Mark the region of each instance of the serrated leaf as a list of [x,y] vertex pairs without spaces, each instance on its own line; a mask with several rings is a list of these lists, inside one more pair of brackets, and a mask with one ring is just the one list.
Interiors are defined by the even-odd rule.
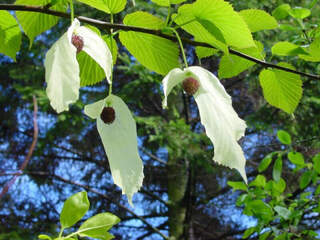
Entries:
[[[179,66],[179,49],[177,45],[173,42],[169,40],[156,36],[150,34],[133,32],[132,30],[128,32],[121,32],[119,37],[121,42],[138,61],[143,65],[151,70],[163,75],[167,74],[170,70]],[[129,25],[142,27],[159,30],[166,24],[160,19],[148,13],[139,11],[131,14],[127,15],[124,20],[124,24]]]
[[[274,69],[272,70],[264,70],[260,73],[259,77],[265,99],[273,106],[277,107],[290,114],[294,112],[299,103],[302,96],[302,81],[299,75],[282,71],[283,70]],[[290,64],[284,63],[280,63],[277,65],[293,69],[295,69]]]
[[281,157],[278,157],[275,162],[273,167],[273,171],[272,174],[273,178],[277,183],[280,180],[282,171],[282,161]]
[[263,30],[267,30],[274,29],[278,27],[278,24],[275,18],[270,15],[270,14],[262,10],[254,9],[246,9],[248,10],[243,10],[239,13],[245,21],[247,24],[251,32],[255,32]]
[[303,48],[298,45],[285,41],[283,42],[279,42],[274,45],[271,50],[273,55],[286,56],[296,56],[300,54],[308,54]]
[[[31,12],[33,13],[27,12],[23,12],[17,11],[16,14],[18,20],[24,31],[30,40],[30,47],[31,47],[35,37],[49,29],[58,23],[59,17],[49,15],[41,13]],[[16,0],[15,4],[27,5],[32,6],[44,6],[52,1],[49,0]],[[56,4],[49,9],[62,12],[67,12],[67,5],[61,2]]]
[[[144,177],[142,160],[140,159],[137,146],[137,139],[136,124],[129,109],[122,99],[114,95],[107,96],[107,98],[85,106],[85,110],[84,111],[87,116],[97,119],[97,125],[98,131],[108,158],[114,183],[122,189],[122,193],[127,195],[129,203],[132,205],[132,195],[137,192],[141,186]],[[105,124],[99,116],[106,104],[112,107],[115,111],[115,120],[110,124]]]
[[107,240],[112,239],[114,236],[107,232],[112,227],[116,224],[120,222],[120,219],[116,216],[112,214],[108,213],[100,213],[86,220],[80,227],[77,232],[78,232],[80,237],[89,237],[98,239]]
[[205,19],[202,19],[197,17],[196,20],[212,35],[219,41],[223,43],[224,44],[226,44],[226,41],[223,35],[223,34],[219,28],[212,22]]
[[290,134],[287,132],[283,130],[279,130],[277,133],[277,137],[279,141],[283,144],[290,145],[292,141],[291,138]]
[[312,42],[307,50],[307,53],[310,55],[302,55],[304,54],[299,55],[300,58],[307,61],[316,62],[320,62],[320,37],[318,37]]
[[90,206],[90,204],[86,192],[80,192],[73,195],[67,199],[64,203],[63,208],[60,215],[60,221],[62,228],[67,228],[72,226],[80,220],[81,220],[88,210]]
[[309,171],[304,172],[301,177],[299,183],[299,185],[300,189],[303,189],[307,187],[311,181],[312,179],[312,171],[308,170]]
[[2,53],[10,57],[15,61],[16,61],[16,53],[20,50],[21,40],[21,31],[19,26],[15,18],[7,11],[0,11],[0,43],[1,41],[0,48],[0,53]]
[[169,7],[172,4],[179,4],[184,2],[187,0],[150,0],[153,2],[161,6]]
[[121,12],[125,8],[127,1],[128,0],[76,0],[78,1],[88,5],[92,7],[110,14],[110,13],[115,14]]
[[232,181],[228,181],[227,184],[232,187],[233,191],[238,190],[240,190],[247,191],[248,189],[247,185],[245,183],[238,181],[236,182]]
[[218,53],[218,49],[203,47],[196,47],[195,49],[197,57],[200,59],[204,58],[209,57],[217,53]]
[[213,46],[213,47],[221,50],[226,53],[228,53],[228,49],[227,45],[219,41],[202,26],[196,19],[193,12],[193,5],[191,4],[184,4],[183,6],[179,7],[178,12],[178,14],[174,14],[173,13],[172,18],[177,25],[181,25],[181,28],[189,33],[194,36],[195,40],[200,42],[204,42],[209,44]]
[[266,179],[265,176],[261,175],[259,175],[248,185],[250,186],[263,187],[261,188],[265,187],[266,183]]
[[286,18],[289,14],[289,12],[291,8],[289,4],[283,4],[279,6],[272,12],[272,15],[278,20],[280,20]]
[[249,48],[255,46],[250,30],[245,22],[237,12],[233,10],[232,6],[228,2],[220,0],[198,0],[192,4],[192,9],[194,17],[198,19],[206,20],[210,22],[220,30],[224,38],[228,45],[239,48]]
[[[247,60],[238,56],[230,54],[226,54],[220,59],[219,69],[218,73],[220,78],[230,78],[236,76],[242,72],[248,69],[256,64],[255,62]],[[262,43],[258,42],[256,42],[256,47],[249,48],[245,49],[235,49],[238,51],[255,58],[263,60],[265,55],[263,51],[264,47]]]
[[288,158],[290,161],[291,162],[296,165],[304,165],[305,161],[304,163],[304,158],[302,154],[298,152],[289,152],[288,154]]

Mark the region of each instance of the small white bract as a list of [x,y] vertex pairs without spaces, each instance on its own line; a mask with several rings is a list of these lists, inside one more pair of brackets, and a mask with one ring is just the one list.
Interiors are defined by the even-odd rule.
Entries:
[[167,98],[172,89],[177,85],[183,82],[187,78],[191,77],[197,80],[200,84],[199,88],[194,95],[195,100],[199,109],[201,121],[205,128],[207,136],[210,138],[214,146],[214,156],[213,160],[220,164],[228,167],[237,169],[246,183],[247,179],[245,171],[245,159],[243,151],[237,141],[244,135],[246,127],[245,122],[239,118],[232,106],[232,102],[231,98],[227,93],[217,77],[210,72],[203,68],[195,66],[182,70],[177,68],[170,71],[162,81],[165,96],[162,107],[167,108]]
[[[127,195],[129,203],[132,205],[132,196],[139,190],[142,185],[144,175],[143,172],[143,164],[138,152],[136,124],[129,109],[122,99],[114,95],[107,96],[107,98],[85,106],[85,114],[90,117],[97,120],[97,126],[99,134],[104,146],[109,161],[110,167],[114,182],[117,185],[122,189],[122,193]],[[107,106],[106,102],[115,110],[115,120],[110,124],[104,123],[100,116],[102,111]]]
[[85,27],[81,26],[79,21],[75,19],[67,31],[49,50],[46,55],[45,64],[46,77],[47,87],[46,91],[52,107],[59,113],[69,109],[69,104],[76,102],[79,97],[80,81],[80,71],[76,56],[77,54],[77,48],[72,43],[72,36],[75,34],[83,39],[84,44],[82,51],[86,52],[91,58],[95,60],[104,71],[106,77],[110,84],[110,78],[112,70],[112,55],[107,45],[101,37],[91,30]]

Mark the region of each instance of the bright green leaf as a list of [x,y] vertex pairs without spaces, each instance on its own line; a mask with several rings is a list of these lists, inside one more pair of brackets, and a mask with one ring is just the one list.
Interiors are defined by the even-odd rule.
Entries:
[[[156,36],[150,34],[140,33],[131,31],[127,32],[120,32],[120,40],[122,43],[137,60],[143,65],[151,70],[163,75],[167,74],[170,70],[179,66],[179,49],[177,45],[173,42],[169,40]],[[163,27],[165,23],[161,19],[154,16],[148,13],[139,11],[131,14],[127,15],[124,20],[124,24],[142,27],[159,30]]]
[[263,187],[261,188],[265,187],[266,183],[266,179],[265,176],[261,175],[259,175],[248,185],[250,186]]
[[15,18],[7,11],[0,11],[0,43],[1,41],[0,48],[0,53],[2,53],[10,57],[15,61],[16,59],[16,53],[20,50],[21,40],[21,31],[19,26]]
[[169,7],[171,3],[172,4],[179,4],[184,2],[187,0],[153,0],[151,1],[161,6]]
[[255,32],[259,31],[264,30],[274,29],[278,27],[278,23],[277,23],[276,19],[266,12],[262,10],[254,9],[246,9],[248,10],[244,10],[240,11],[240,14],[243,18],[247,24],[251,32]]
[[240,190],[246,191],[248,190],[247,186],[244,182],[240,181],[242,182],[238,181],[236,182],[232,181],[228,181],[227,184],[233,188],[233,191]]
[[[232,54],[226,54],[220,59],[219,69],[218,73],[220,78],[230,78],[235,76],[255,65],[255,63],[253,62]],[[263,48],[264,48],[262,43],[258,42],[256,42],[256,47],[249,48],[245,49],[236,49],[236,50],[245,54],[261,60],[265,59],[264,58]]]
[[[33,13],[27,12],[23,12],[17,11],[16,14],[18,20],[27,36],[29,37],[30,41],[30,48],[32,44],[35,37],[49,29],[58,23],[59,17],[54,16],[41,13],[31,12]],[[51,2],[50,0],[16,0],[15,4],[27,5],[32,6],[43,6]],[[49,9],[62,12],[67,12],[67,5],[62,2],[56,4]]]
[[107,232],[108,230],[116,224],[119,223],[120,219],[116,216],[112,214],[108,213],[100,213],[88,219],[82,224],[78,230],[79,236],[84,237],[88,237],[105,240],[108,240],[113,238],[113,236]]
[[260,219],[265,221],[269,221],[271,220],[273,216],[273,212],[271,207],[266,203],[261,200],[254,200],[247,203],[247,207],[249,207],[251,212],[253,213],[253,215]]
[[267,240],[271,233],[270,231],[266,232],[265,232],[259,236],[259,240]]
[[319,174],[320,174],[320,153],[319,153],[313,157],[312,160],[314,164],[313,167],[315,171]]
[[103,37],[101,38],[105,41],[109,48],[112,54],[113,64],[115,65],[117,60],[118,52],[118,46],[116,40],[114,38],[110,38],[110,36],[106,35],[102,36]]
[[291,162],[296,165],[304,165],[304,158],[302,154],[298,152],[289,152],[288,154],[288,158],[290,161]]
[[256,227],[251,227],[247,229],[246,230],[243,235],[242,238],[242,239],[246,239],[250,236],[256,231]]
[[268,156],[264,158],[261,162],[258,167],[258,170],[260,173],[264,171],[268,168],[272,161],[272,156]]
[[280,180],[282,171],[282,161],[281,157],[278,157],[275,162],[273,167],[273,171],[272,174],[273,178],[277,183]]
[[276,182],[277,181],[272,181],[272,190],[274,190],[278,193],[280,194],[284,192],[286,188],[286,183],[283,178],[280,178],[280,180]]
[[311,11],[308,9],[306,8],[296,7],[292,9],[291,9],[288,11],[289,15],[295,18],[299,19],[303,19],[311,15]]
[[[302,96],[302,81],[300,76],[296,74],[286,72],[276,69],[271,70],[264,70],[260,73],[259,77],[265,99],[273,106],[277,107],[290,114],[294,112],[299,103]],[[284,67],[290,68],[291,69],[295,69],[290,64],[286,63],[280,63],[277,65]]]
[[307,52],[309,55],[300,54],[299,57],[304,60],[314,62],[320,62],[320,37],[317,37],[310,45],[308,49],[307,48]]
[[64,205],[60,215],[60,221],[62,228],[67,228],[72,226],[80,220],[81,220],[88,210],[90,205],[86,192],[80,192],[73,195],[67,199],[64,203]]
[[291,214],[290,210],[287,209],[287,208],[280,206],[275,206],[274,209],[280,216],[286,220],[288,220],[289,219]]
[[47,235],[41,234],[42,235],[38,235],[38,239],[51,240],[52,238],[51,237]]
[[279,42],[274,45],[271,50],[273,55],[286,56],[296,56],[300,54],[308,54],[303,48],[298,45],[288,42],[284,41],[286,42]]
[[92,7],[110,14],[110,13],[115,14],[120,12],[125,8],[127,1],[128,0],[76,0],[78,1],[88,5]]
[[276,19],[280,20],[285,18],[289,15],[288,11],[289,12],[291,8],[289,4],[283,4],[279,6],[272,12],[272,14]]
[[195,19],[200,19],[208,21],[212,23],[215,27],[219,29],[228,45],[239,48],[245,48],[256,47],[252,37],[250,30],[245,22],[237,12],[233,10],[232,6],[227,2],[219,0],[198,0],[192,4],[192,8],[193,14]]
[[307,187],[311,181],[312,179],[313,172],[309,170],[309,171],[304,172],[301,177],[299,183],[300,189],[303,189]]
[[219,52],[218,51],[218,50],[213,48],[201,47],[196,47],[195,50],[198,58],[200,59],[204,58],[209,57]]
[[289,133],[283,130],[279,130],[277,133],[277,137],[279,141],[283,144],[290,145],[292,142],[291,137]]
[[205,19],[197,18],[195,19],[212,35],[219,41],[223,43],[224,44],[226,44],[226,40],[224,38],[223,34],[217,26],[212,22]]

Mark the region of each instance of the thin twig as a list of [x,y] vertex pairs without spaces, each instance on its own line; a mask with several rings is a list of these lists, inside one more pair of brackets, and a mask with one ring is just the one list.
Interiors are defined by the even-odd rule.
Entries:
[[38,129],[37,118],[38,108],[37,101],[35,96],[33,96],[33,103],[34,107],[33,118],[33,124],[34,128],[33,135],[33,140],[26,157],[25,158],[24,162],[22,164],[19,169],[19,172],[15,174],[13,178],[8,182],[6,184],[3,188],[0,194],[0,199],[7,193],[9,189],[15,182],[18,177],[21,176],[24,170],[27,166],[32,156],[37,143],[38,137]]
[[[86,17],[80,16],[75,16],[82,22],[87,23],[98,27],[103,29],[110,30],[110,29],[128,31],[132,31],[151,34],[176,42],[177,40],[175,36],[168,35],[164,33],[160,30],[149,29],[145,28],[120,24],[114,24]],[[232,54],[256,63],[260,65],[264,68],[273,68],[307,77],[313,79],[320,80],[320,75],[311,74],[284,67],[252,57],[248,55],[235,50],[230,48],[229,51]],[[37,12],[50,15],[66,18],[70,18],[70,14],[58,11],[51,10],[41,6],[14,5],[12,4],[0,4],[0,10],[22,11],[33,12]],[[210,48],[215,48],[208,43],[195,41],[186,38],[181,38],[182,42],[194,46],[200,46]]]

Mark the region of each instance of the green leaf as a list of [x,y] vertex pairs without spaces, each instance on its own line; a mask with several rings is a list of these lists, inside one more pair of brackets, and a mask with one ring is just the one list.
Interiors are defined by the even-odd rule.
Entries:
[[209,21],[205,19],[203,19],[196,17],[196,20],[212,35],[219,41],[223,43],[224,44],[226,44],[226,40],[224,38],[223,34],[220,30],[214,23]]
[[253,214],[256,217],[264,221],[269,221],[271,220],[273,216],[273,212],[271,207],[266,203],[261,200],[254,200],[247,203],[247,206]]
[[245,21],[241,18],[237,12],[233,10],[232,6],[227,2],[219,0],[198,0],[192,4],[192,11],[195,19],[200,19],[208,21],[212,23],[215,27],[219,29],[228,45],[239,48],[245,48],[256,47],[254,42],[250,31]]
[[[235,76],[255,65],[256,64],[252,61],[247,60],[238,56],[230,54],[225,54],[221,59],[220,61],[218,74],[220,78],[230,78]],[[258,59],[264,60],[264,55],[263,51],[264,47],[262,43],[258,42],[256,42],[256,47],[249,48],[245,49],[235,49],[240,52]]]
[[307,187],[311,181],[312,179],[313,172],[309,170],[309,171],[304,172],[300,179],[299,185],[301,190],[302,189],[303,189]]
[[265,187],[266,183],[266,179],[265,176],[261,175],[259,175],[248,185],[250,186],[263,187],[261,188]]
[[292,142],[290,134],[286,131],[282,130],[279,130],[277,133],[277,137],[279,141],[283,144],[290,145]]
[[[17,11],[16,14],[17,18],[25,33],[30,40],[30,47],[31,47],[35,37],[40,34],[49,29],[58,23],[59,17],[49,15],[41,13],[29,12],[23,12]],[[32,6],[43,6],[51,2],[50,0],[16,0],[15,4],[27,5]],[[56,4],[49,9],[62,12],[67,12],[67,5],[62,2]]]
[[310,45],[307,51],[307,53],[310,55],[305,55],[303,54],[299,55],[300,58],[307,61],[316,62],[320,62],[320,37],[317,37]]
[[248,10],[243,10],[239,13],[243,18],[247,24],[251,32],[255,32],[263,30],[267,30],[274,29],[278,27],[278,24],[275,18],[268,13],[262,10],[254,9],[246,9]]
[[[181,26],[182,30],[183,29],[192,35],[193,35],[196,41],[208,43],[209,44],[215,48],[219,49],[226,53],[228,53],[228,49],[227,45],[219,41],[211,34],[197,21],[196,20],[196,16],[194,16],[193,9],[193,5],[191,4],[184,4],[183,6],[179,7],[178,12],[178,14],[174,14],[173,13],[172,18],[176,24]],[[213,50],[209,51],[213,54]],[[205,55],[207,56],[205,57],[209,56],[211,55]]]
[[280,20],[286,18],[289,14],[289,12],[291,8],[289,4],[283,4],[279,6],[272,12],[272,15],[278,20]]
[[261,162],[258,167],[258,170],[260,173],[264,171],[268,168],[272,161],[272,156],[269,156],[269,155],[265,157]]
[[274,45],[271,50],[273,55],[286,56],[296,56],[300,54],[308,54],[308,52],[298,45],[288,42],[284,41],[286,42],[279,42]]
[[271,233],[270,231],[266,232],[265,232],[259,236],[259,240],[267,240]]
[[47,235],[41,234],[42,235],[38,235],[39,240],[40,239],[51,240],[52,238],[51,237]]
[[315,171],[319,174],[320,174],[320,153],[319,153],[313,157],[312,160],[314,164],[313,167]]
[[60,221],[62,228],[67,228],[72,226],[80,220],[85,215],[89,208],[90,204],[86,192],[80,192],[73,195],[67,199],[64,203],[64,205],[62,211],[60,215]]
[[112,214],[108,213],[100,213],[86,220],[80,227],[77,232],[78,232],[80,237],[89,237],[99,239],[108,240],[113,238],[113,236],[107,232],[108,230],[116,224],[120,222],[120,219],[116,216]]
[[15,61],[16,61],[16,53],[20,50],[21,40],[21,31],[19,26],[15,18],[7,11],[0,11],[0,43],[1,41],[0,48],[0,53],[2,53],[10,57]]
[[172,4],[179,4],[184,2],[187,0],[153,0],[151,1],[161,6],[169,7]]
[[289,10],[288,13],[291,16],[297,19],[303,19],[311,15],[311,11],[308,9],[306,8],[296,7],[294,8]]
[[233,191],[240,190],[246,191],[248,190],[247,186],[244,182],[240,181],[242,182],[238,181],[237,182],[233,181],[228,181],[227,184],[233,188]]
[[320,186],[319,184],[315,191],[315,195],[319,195],[320,193]]
[[290,161],[291,162],[296,165],[304,165],[305,161],[304,163],[304,158],[302,154],[298,152],[289,152],[288,154],[288,158]]
[[288,220],[289,219],[291,214],[290,210],[287,209],[287,208],[280,206],[275,206],[274,209],[280,216],[286,220]]
[[280,180],[276,182],[277,181],[272,181],[272,190],[274,190],[278,193],[280,194],[284,192],[286,188],[286,183],[283,178],[280,178]]
[[204,58],[209,57],[217,53],[218,53],[218,49],[203,47],[196,47],[195,50],[198,58],[200,59]]
[[280,180],[282,171],[282,161],[281,157],[278,157],[275,162],[274,167],[273,165],[273,169],[272,176],[273,174],[273,178],[277,183]]
[[247,229],[246,230],[243,235],[242,238],[242,239],[246,239],[250,236],[256,231],[256,227],[251,227]]
[[[120,32],[120,40],[122,43],[137,60],[143,65],[151,70],[163,75],[167,74],[170,70],[174,68],[179,67],[179,50],[177,45],[173,42],[169,40],[156,36],[148,34],[130,31],[128,32]],[[131,14],[127,15],[124,20],[124,24],[129,25],[142,27],[159,30],[163,27],[165,23],[161,19],[154,16],[148,13],[139,11]]]
[[115,14],[121,12],[125,8],[127,1],[128,0],[76,0],[78,1],[88,5],[92,7],[110,14],[110,13]]
[[[265,99],[273,106],[277,107],[290,114],[293,113],[296,108],[297,107],[302,96],[302,81],[299,75],[282,71],[283,70],[274,69],[272,70],[264,70],[260,73],[259,77]],[[286,63],[280,63],[277,65],[284,67],[290,68],[291,69],[295,69],[290,64]]]

